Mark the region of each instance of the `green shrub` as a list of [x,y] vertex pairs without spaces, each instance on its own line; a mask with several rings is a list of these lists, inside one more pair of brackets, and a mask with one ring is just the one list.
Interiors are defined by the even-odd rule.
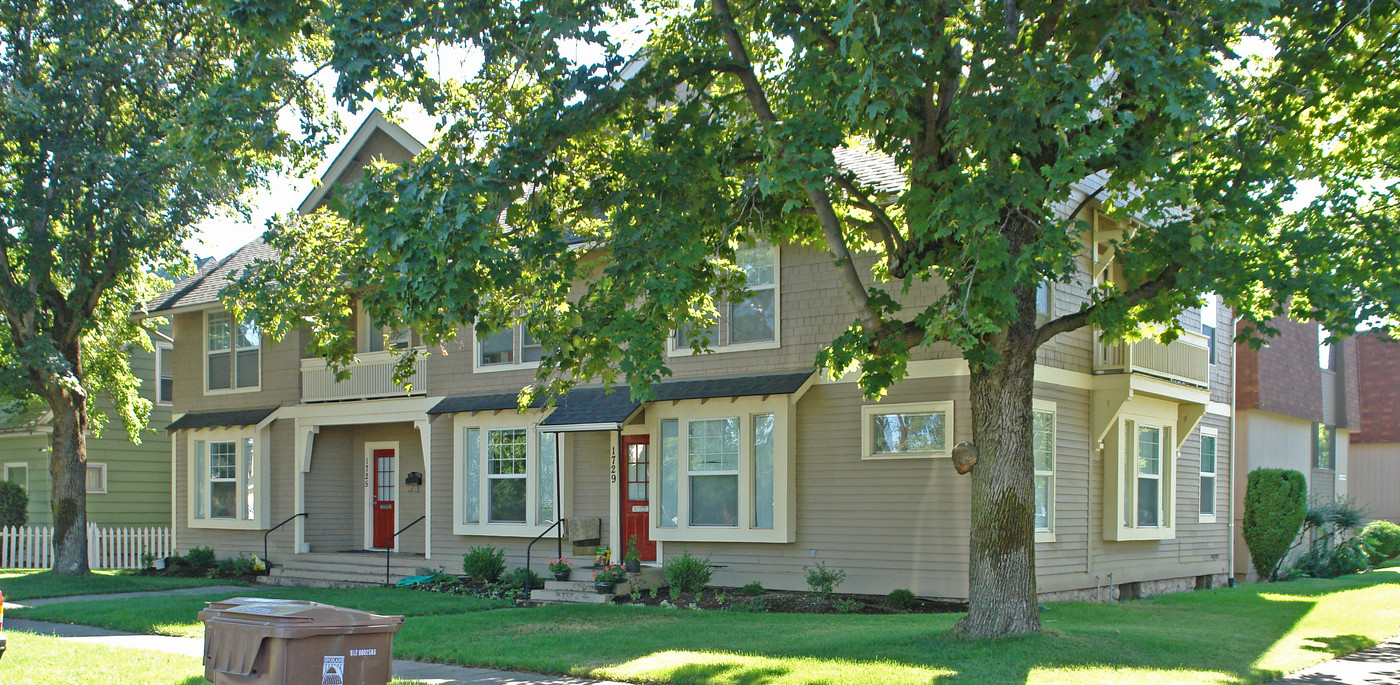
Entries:
[[543,587],[540,577],[534,572],[523,567],[515,569],[509,574],[505,578],[506,583],[512,588],[529,590],[535,588],[539,588]]
[[1251,553],[1254,565],[1261,578],[1268,579],[1273,578],[1276,570],[1301,529],[1304,518],[1308,511],[1306,480],[1302,474],[1293,470],[1260,468],[1248,473],[1242,531],[1243,537]]
[[694,593],[700,591],[709,584],[713,574],[711,561],[707,558],[701,558],[693,556],[686,552],[678,557],[674,557],[665,564],[665,573],[667,581],[673,592],[682,593]]
[[1400,525],[1384,520],[1377,520],[1368,524],[1362,529],[1360,536],[1368,541],[1372,547],[1371,562],[1376,563],[1400,555]]
[[185,563],[192,567],[201,568],[206,568],[213,567],[216,562],[215,553],[211,547],[196,547],[191,549],[184,557]]
[[210,566],[206,572],[206,578],[239,578],[253,575],[258,572],[255,563],[251,557],[240,556],[219,560]]
[[839,613],[846,614],[850,614],[861,613],[865,608],[864,602],[851,598],[841,600],[836,603],[835,608]]
[[888,594],[887,599],[892,606],[903,609],[908,609],[914,607],[917,603],[915,596],[910,590],[904,589],[895,589]]
[[0,483],[0,527],[20,527],[26,525],[29,500],[27,493],[24,488],[15,483],[4,481]]
[[1372,547],[1363,537],[1352,537],[1333,546],[1318,545],[1301,555],[1294,566],[1277,574],[1279,579],[1291,579],[1297,577],[1330,578],[1356,573],[1365,569],[1370,564],[1369,555]]
[[506,568],[504,550],[488,545],[472,547],[463,557],[463,572],[472,579],[492,583],[498,582],[504,573]]
[[844,581],[846,577],[845,571],[840,569],[827,569],[823,561],[814,566],[805,567],[807,575],[807,583],[812,591],[824,597],[829,597]]
[[747,597],[751,597],[763,595],[766,591],[759,581],[753,581],[743,586],[740,590],[740,594]]

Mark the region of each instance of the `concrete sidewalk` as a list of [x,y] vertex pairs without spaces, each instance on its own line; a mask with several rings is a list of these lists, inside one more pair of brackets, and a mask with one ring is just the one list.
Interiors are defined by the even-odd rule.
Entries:
[[[203,659],[203,643],[202,639],[137,634],[78,625],[11,619],[5,621],[6,630],[60,637],[75,641],[126,648],[151,650],[178,654]],[[399,679],[433,685],[618,685],[623,684],[566,677],[480,669],[395,659],[393,663],[393,676]]]
[[157,596],[175,596],[230,592],[237,593],[249,590],[249,586],[215,585],[176,589],[122,593],[94,594],[26,600],[6,601],[3,605],[5,610],[29,608],[55,604],[91,601],[98,601]]
[[1400,683],[1400,638],[1393,638],[1374,647],[1362,650],[1295,673],[1283,679],[1275,681],[1270,685],[1364,685]]

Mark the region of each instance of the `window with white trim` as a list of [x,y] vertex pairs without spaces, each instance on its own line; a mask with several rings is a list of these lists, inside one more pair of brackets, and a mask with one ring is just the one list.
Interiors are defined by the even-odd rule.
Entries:
[[381,352],[387,350],[404,350],[412,345],[412,330],[408,327],[397,329],[391,328],[371,319],[366,313],[360,312],[357,334],[360,341],[359,352]]
[[740,422],[738,417],[687,421],[688,447],[688,477],[690,501],[690,526],[719,526],[736,527],[738,523],[739,430]]
[[267,460],[258,450],[256,429],[250,428],[201,430],[191,431],[188,440],[189,459],[188,488],[188,519],[193,527],[255,529],[266,525],[267,511]]
[[173,349],[170,344],[156,344],[155,349],[155,361],[156,381],[155,386],[157,405],[171,405],[173,400],[173,374],[172,355]]
[[457,458],[457,482],[459,486],[454,496],[455,502],[454,533],[459,534],[533,536],[554,522],[559,517],[557,486],[560,480],[562,437],[558,434],[538,431],[532,426],[542,417],[532,410],[532,420],[524,421],[518,416],[485,416],[478,414],[460,414],[454,421]]
[[205,325],[205,368],[206,392],[241,390],[256,390],[260,384],[260,354],[261,338],[259,328],[250,321],[246,320],[235,325],[231,313],[226,311],[206,312]]
[[5,465],[5,481],[15,484],[28,491],[28,463],[10,463]]
[[1201,311],[1201,332],[1208,339],[1209,353],[1209,364],[1217,364],[1217,348],[1216,331],[1219,321],[1218,298],[1215,293],[1207,293]]
[[1042,324],[1046,322],[1051,318],[1053,306],[1053,287],[1049,281],[1042,281],[1037,284],[1035,305],[1036,319],[1037,324]]
[[1200,463],[1200,498],[1199,515],[1213,517],[1216,511],[1217,457],[1217,434],[1214,429],[1202,428],[1200,439],[1201,458]]
[[[1104,538],[1108,540],[1162,540],[1175,538],[1175,493],[1177,453],[1179,446],[1176,435],[1179,405],[1173,402],[1138,396],[1127,403],[1105,439],[1105,476]],[[1195,479],[1198,474],[1191,471],[1190,478]]]
[[487,495],[489,523],[526,523],[527,430],[523,428],[487,430]]
[[477,370],[487,370],[499,368],[533,368],[538,366],[544,354],[543,348],[526,329],[523,324],[517,324],[508,329],[497,331],[486,336],[477,338],[475,363]]
[[1320,470],[1335,470],[1335,465],[1336,441],[1335,428],[1324,423],[1314,423],[1314,430],[1312,456],[1313,456],[1312,468]]
[[672,344],[673,353],[691,351],[694,343],[704,341],[712,350],[741,349],[770,347],[778,342],[780,297],[780,260],[778,247],[764,242],[750,246],[740,246],[735,253],[736,264],[746,277],[746,298],[737,303],[718,303],[718,319],[706,327],[691,326],[675,333]]
[[1056,404],[1037,400],[1033,411],[1032,436],[1032,445],[1034,476],[1034,527],[1037,532],[1050,532],[1054,531],[1055,511],[1056,413]]
[[1157,426],[1139,425],[1137,429],[1136,478],[1137,528],[1161,526],[1162,516],[1162,428]]
[[104,494],[108,491],[107,476],[107,465],[99,463],[87,463],[85,475],[86,479],[85,485],[86,493],[91,494]]
[[864,459],[889,459],[945,457],[951,455],[953,415],[953,402],[866,405],[862,407],[862,455]]

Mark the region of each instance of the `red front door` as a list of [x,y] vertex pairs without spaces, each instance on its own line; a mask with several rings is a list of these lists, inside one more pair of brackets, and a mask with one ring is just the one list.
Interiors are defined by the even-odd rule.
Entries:
[[373,527],[373,547],[379,548],[389,547],[391,538],[394,533],[395,517],[395,451],[391,449],[373,450],[372,456],[374,475],[372,497]]
[[648,495],[649,465],[648,450],[649,436],[645,435],[622,436],[622,446],[625,465],[621,486],[622,526],[621,530],[624,554],[628,542],[635,534],[637,542],[637,548],[642,561],[654,561],[656,557],[656,546],[649,536],[649,506]]

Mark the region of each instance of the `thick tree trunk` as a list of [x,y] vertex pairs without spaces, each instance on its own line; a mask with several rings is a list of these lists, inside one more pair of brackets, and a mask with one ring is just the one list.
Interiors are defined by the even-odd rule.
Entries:
[[[45,395],[53,415],[50,464],[51,484],[51,508],[54,525],[54,572],[84,574],[89,573],[87,540],[86,497],[86,436],[88,417],[85,396],[66,387],[51,387]],[[81,369],[80,351],[74,344],[69,361],[73,369]],[[81,387],[79,371],[71,381],[73,387]]]

